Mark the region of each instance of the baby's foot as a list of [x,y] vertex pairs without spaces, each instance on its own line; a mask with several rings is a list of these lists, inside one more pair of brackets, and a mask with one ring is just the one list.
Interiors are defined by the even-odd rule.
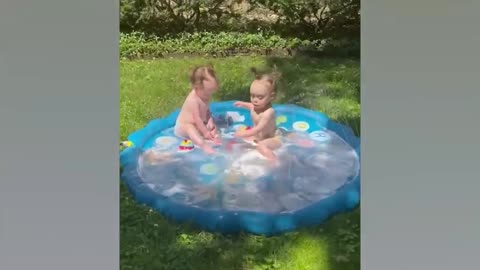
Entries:
[[273,161],[277,159],[276,158],[275,154],[271,150],[266,147],[262,145],[263,146],[257,146],[257,149],[259,152],[261,154],[266,158],[269,160]]

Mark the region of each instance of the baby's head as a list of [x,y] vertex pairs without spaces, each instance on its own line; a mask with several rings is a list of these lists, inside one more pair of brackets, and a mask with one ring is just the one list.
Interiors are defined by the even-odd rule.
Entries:
[[271,102],[275,99],[277,91],[277,82],[280,76],[280,74],[276,72],[268,73],[259,73],[254,67],[250,70],[255,74],[255,78],[250,87],[250,96],[251,102],[255,108],[261,109],[271,104]]
[[216,76],[212,66],[208,65],[209,66],[199,66],[193,69],[190,78],[191,84],[193,89],[203,91],[208,94],[212,94],[218,90],[218,84]]

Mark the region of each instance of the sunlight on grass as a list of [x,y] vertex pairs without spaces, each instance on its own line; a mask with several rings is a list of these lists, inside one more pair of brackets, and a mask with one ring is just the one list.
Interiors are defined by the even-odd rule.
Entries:
[[203,232],[198,233],[200,234],[194,235],[185,234],[183,233],[178,235],[176,239],[176,243],[181,246],[188,249],[196,249],[204,247],[211,245],[214,239],[213,235],[209,233]]
[[328,244],[324,240],[312,237],[308,235],[303,235],[297,239],[288,247],[285,258],[283,258],[282,267],[278,269],[291,270],[289,269],[304,270],[325,270],[330,269],[328,262]]

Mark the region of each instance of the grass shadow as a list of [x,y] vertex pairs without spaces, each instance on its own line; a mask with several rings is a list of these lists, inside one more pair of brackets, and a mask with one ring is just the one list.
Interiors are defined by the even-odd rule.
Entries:
[[186,270],[237,269],[241,270],[248,269],[266,269],[260,267],[272,262],[267,255],[281,244],[281,238],[273,239],[257,236],[242,234],[227,236],[202,231],[189,224],[177,224],[144,206],[136,204],[126,191],[126,187],[122,184],[122,196],[129,199],[122,200],[121,206],[122,210],[120,226],[121,237],[121,269],[150,269],[160,270],[165,269]]
[[282,73],[282,80],[280,86],[280,103],[291,103],[314,110],[317,110],[325,113],[333,120],[351,127],[357,136],[360,136],[360,77],[358,61],[354,59],[334,58],[314,58],[302,55],[299,55],[291,58],[281,58],[275,57],[269,58],[268,62],[269,66],[276,66]]
[[280,91],[281,97],[280,102],[297,102],[302,103],[321,98],[337,99],[346,98],[359,102],[360,94],[358,61],[352,59],[338,58],[313,58],[302,55],[288,58],[280,57],[270,57],[267,62],[270,67],[276,66],[282,74],[282,79],[280,82]]
[[244,234],[225,236],[220,234],[201,231],[189,224],[176,224],[146,207],[136,204],[122,186],[122,197],[129,197],[121,202],[122,209],[120,226],[121,238],[120,248],[121,258],[121,269],[184,270],[208,270],[215,269],[238,270],[274,269],[323,270],[354,270],[359,269],[359,226],[360,218],[359,209],[350,213],[337,215],[322,225],[306,228],[276,236],[266,237]]
[[120,227],[121,235],[121,269],[145,269],[206,270],[215,269],[242,270],[261,269],[350,270],[359,269],[359,227],[360,217],[358,209],[348,214],[342,214],[334,217],[322,225],[303,229],[272,237],[266,237],[243,234],[228,236],[200,231],[191,225],[183,224],[176,224],[143,206],[128,203],[126,199],[122,206],[122,211]]

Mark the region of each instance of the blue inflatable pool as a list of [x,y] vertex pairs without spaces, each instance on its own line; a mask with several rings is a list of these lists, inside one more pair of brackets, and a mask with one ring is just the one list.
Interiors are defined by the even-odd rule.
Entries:
[[175,136],[173,130],[178,110],[163,118],[153,120],[143,128],[129,135],[129,146],[120,153],[123,181],[138,202],[149,206],[177,222],[191,222],[206,230],[224,233],[233,233],[244,231],[255,234],[272,235],[302,227],[321,223],[334,214],[351,210],[359,204],[360,196],[360,141],[349,128],[329,120],[325,114],[293,105],[275,105],[278,127],[282,134],[282,147],[275,152],[280,162],[274,165],[260,155],[250,143],[234,138],[233,133],[238,129],[252,125],[248,110],[234,107],[232,101],[211,103],[211,111],[222,135],[222,145],[216,147],[217,154],[206,155],[189,141]]

